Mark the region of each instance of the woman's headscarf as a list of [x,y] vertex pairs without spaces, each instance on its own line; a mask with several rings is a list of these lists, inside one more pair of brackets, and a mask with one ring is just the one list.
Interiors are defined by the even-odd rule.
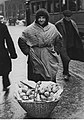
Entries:
[[46,18],[46,22],[44,23],[42,27],[46,27],[44,26],[48,25],[49,18],[49,14],[47,10],[43,8],[39,9],[36,13],[36,21],[34,21],[38,24],[39,24],[38,19],[40,16],[44,16]]

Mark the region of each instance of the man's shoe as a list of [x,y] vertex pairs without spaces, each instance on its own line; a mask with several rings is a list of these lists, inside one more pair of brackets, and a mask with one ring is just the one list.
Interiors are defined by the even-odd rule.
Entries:
[[68,72],[68,77],[72,77],[71,76]]

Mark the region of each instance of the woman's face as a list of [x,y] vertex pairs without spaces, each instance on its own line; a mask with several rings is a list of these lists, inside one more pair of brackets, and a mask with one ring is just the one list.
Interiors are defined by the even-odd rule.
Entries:
[[39,16],[38,21],[40,25],[43,25],[46,21],[46,20],[45,16]]

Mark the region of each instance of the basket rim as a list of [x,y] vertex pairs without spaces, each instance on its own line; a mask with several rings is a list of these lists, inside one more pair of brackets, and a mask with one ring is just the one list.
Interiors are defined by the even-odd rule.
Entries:
[[55,103],[59,101],[59,99],[58,99],[54,101],[28,101],[30,102],[22,100],[16,100],[20,103],[33,103],[34,105],[34,103],[38,104],[43,103]]

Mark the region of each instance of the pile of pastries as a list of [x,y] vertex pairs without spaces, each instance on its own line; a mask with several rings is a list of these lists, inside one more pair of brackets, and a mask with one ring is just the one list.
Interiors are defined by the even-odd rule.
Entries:
[[16,95],[20,98],[18,99],[28,102],[38,101],[36,102],[45,101],[54,101],[58,99],[59,99],[60,95],[61,94],[63,90],[59,84],[58,83],[50,82],[52,81],[48,82],[46,82],[40,81],[36,83],[35,86],[32,87],[31,85],[27,84],[22,84],[24,83],[19,84],[18,95]]

